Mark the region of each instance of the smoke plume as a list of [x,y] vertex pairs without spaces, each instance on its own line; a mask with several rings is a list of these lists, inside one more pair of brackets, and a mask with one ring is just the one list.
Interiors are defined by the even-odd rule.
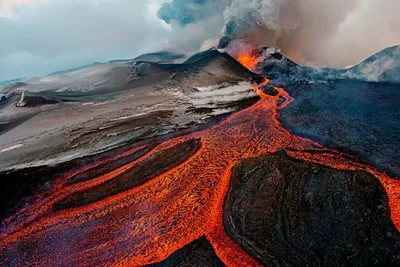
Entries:
[[[221,37],[231,40],[235,40],[235,44],[242,43],[248,47],[257,48],[263,46],[273,46],[278,48],[287,56],[298,63],[303,64],[310,62],[323,66],[338,67],[345,67],[356,64],[370,55],[389,46],[400,43],[400,18],[397,14],[397,10],[400,10],[400,2],[395,0],[385,0],[379,1],[369,0],[228,0],[174,0],[170,3],[163,4],[157,15],[167,23],[171,24],[174,30],[179,31],[193,24],[200,25],[204,23],[206,32],[201,32],[201,39],[195,30],[185,35],[192,48],[204,47],[204,41],[208,44],[216,44]],[[213,24],[209,23],[212,18]]]

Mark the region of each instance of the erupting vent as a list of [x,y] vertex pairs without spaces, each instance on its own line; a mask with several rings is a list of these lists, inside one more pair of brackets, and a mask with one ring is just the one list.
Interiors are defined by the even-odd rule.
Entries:
[[237,59],[243,66],[250,70],[251,70],[254,68],[258,61],[258,57],[252,54],[248,54],[240,53]]

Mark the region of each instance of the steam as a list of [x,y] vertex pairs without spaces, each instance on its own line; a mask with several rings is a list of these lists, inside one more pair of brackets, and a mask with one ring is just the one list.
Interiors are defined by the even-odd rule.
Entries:
[[347,73],[347,77],[355,79],[362,79],[364,80],[377,82],[382,75],[386,72],[392,69],[396,66],[396,61],[393,59],[389,57],[382,57],[384,58],[377,59],[377,60],[366,65],[365,67],[361,69],[360,73],[348,72]]
[[400,47],[395,47],[393,48],[389,48],[383,51],[377,55],[372,57],[354,68],[350,69],[344,73],[344,77],[347,78],[363,80],[374,82],[384,81],[389,82],[400,82],[398,75],[398,71],[400,70]]
[[280,48],[284,54],[298,63],[303,64],[309,61],[316,61],[325,60],[325,54],[332,54],[327,47],[330,42],[338,31],[340,26],[347,17],[357,6],[359,0],[316,1],[310,0],[288,0],[284,1],[280,0],[245,0],[247,1],[234,0],[231,6],[225,10],[224,15],[227,25],[224,30],[224,35],[238,39],[257,48],[261,46],[274,46]]
[[[258,48],[262,46],[273,46],[281,49],[284,54],[299,64],[305,64],[311,62],[315,65],[343,68],[357,63],[384,48],[400,43],[400,18],[395,11],[400,10],[400,2],[392,0],[377,1],[373,0],[241,0],[174,0],[170,3],[164,4],[159,11],[159,18],[172,25],[174,31],[179,32],[193,24],[202,25],[206,32],[201,32],[192,31],[185,35],[187,42],[180,44],[185,45],[190,44],[191,49],[203,47],[217,43],[221,37],[231,40],[235,40],[235,47],[238,42],[252,48]],[[208,23],[212,18],[213,24]]]

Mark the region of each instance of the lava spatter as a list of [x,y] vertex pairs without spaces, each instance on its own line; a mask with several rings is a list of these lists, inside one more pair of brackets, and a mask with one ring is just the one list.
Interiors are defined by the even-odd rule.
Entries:
[[[1,262],[6,264],[47,266],[62,264],[68,266],[78,265],[83,266],[115,265],[122,266],[140,266],[163,261],[171,254],[205,235],[219,257],[227,266],[258,266],[258,262],[249,255],[228,236],[223,225],[223,203],[229,188],[232,167],[241,160],[279,151],[284,150],[292,157],[343,170],[367,170],[380,179],[388,194],[393,223],[400,229],[400,209],[399,204],[400,182],[378,172],[368,165],[359,163],[339,152],[326,149],[316,142],[293,135],[278,122],[279,110],[285,107],[293,100],[283,88],[275,88],[280,93],[276,96],[265,95],[260,88],[268,83],[268,80],[254,88],[261,100],[251,107],[234,114],[222,122],[206,130],[167,140],[140,158],[94,178],[74,184],[68,184],[67,180],[81,171],[59,178],[59,182],[46,197],[29,207],[4,226],[1,233]],[[184,142],[195,139],[200,140],[201,145],[197,151],[182,162],[142,184],[89,204],[57,211],[53,209],[55,204],[75,193],[98,186],[127,172],[145,160]],[[251,69],[257,61],[249,56],[239,58],[242,64]],[[100,163],[84,169],[96,168]],[[133,153],[141,148],[137,148],[126,154]],[[142,168],[152,168],[151,164]],[[307,153],[312,150],[319,153]]]

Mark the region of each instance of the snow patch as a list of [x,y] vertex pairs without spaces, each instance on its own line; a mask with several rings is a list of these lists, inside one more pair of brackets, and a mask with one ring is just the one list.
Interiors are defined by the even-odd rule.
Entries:
[[109,121],[116,121],[123,120],[131,118],[137,117],[148,114],[146,113],[140,113],[136,114],[127,116],[120,117],[118,118],[112,119]]
[[22,144],[18,144],[1,150],[0,149],[0,153],[2,153],[13,150],[17,149],[25,145]]
[[192,104],[196,106],[203,105],[209,105],[214,106],[214,104],[220,104],[232,102],[242,100],[240,99],[251,97],[256,95],[252,89],[253,85],[247,82],[242,82],[236,85],[218,85],[214,86],[200,87],[196,88],[198,92],[193,93],[187,97],[188,101]]

